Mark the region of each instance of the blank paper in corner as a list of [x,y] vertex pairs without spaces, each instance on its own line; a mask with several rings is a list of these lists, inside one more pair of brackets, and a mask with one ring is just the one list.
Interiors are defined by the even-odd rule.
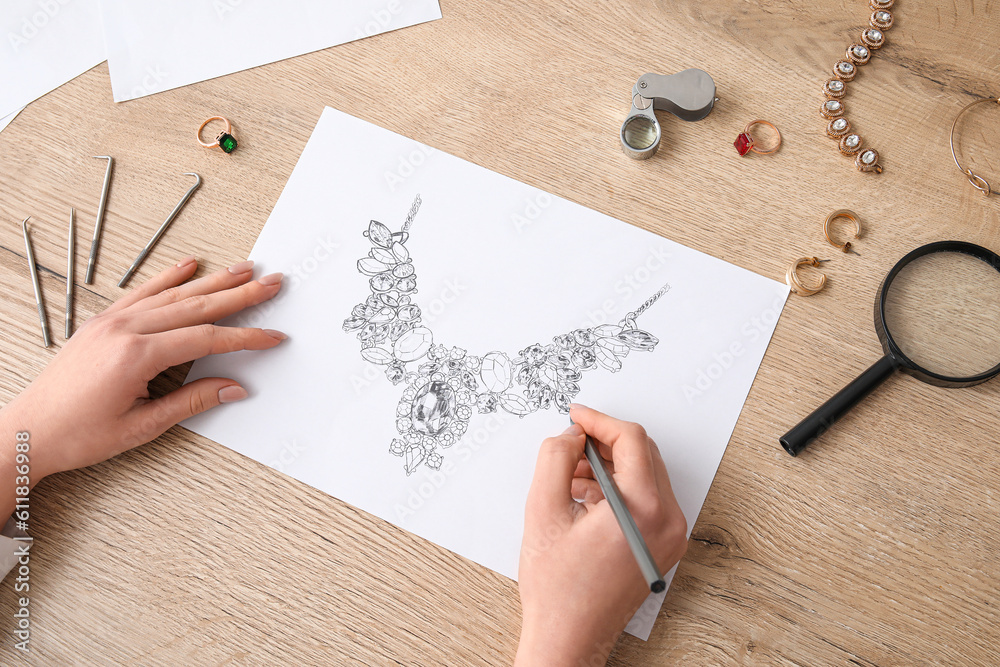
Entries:
[[[276,328],[291,337],[272,351],[232,353],[197,361],[188,377],[225,376],[242,381],[251,397],[186,421],[184,426],[511,578],[516,578],[525,499],[541,440],[567,427],[566,404],[578,402],[644,425],[659,445],[689,527],[695,523],[788,295],[786,286],[337,111],[326,108],[251,254],[260,274],[281,271],[287,275],[279,297],[223,324]],[[629,627],[632,634],[647,638],[663,596],[652,598]]]
[[[102,0],[101,7],[113,94],[116,102],[129,100],[312,52],[348,42],[441,18],[439,0]],[[334,70],[328,75],[336,80],[337,74]]]

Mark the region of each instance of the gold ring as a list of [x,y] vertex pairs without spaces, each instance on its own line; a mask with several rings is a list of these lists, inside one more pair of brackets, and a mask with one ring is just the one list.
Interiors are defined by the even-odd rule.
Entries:
[[778,151],[781,145],[782,138],[780,132],[775,125],[767,121],[757,119],[752,121],[747,124],[744,130],[744,134],[751,137],[750,130],[754,125],[762,125],[771,129],[776,137],[776,141],[773,147],[767,150],[763,150],[758,147],[757,141],[753,139],[750,146],[750,150],[756,153],[764,155],[772,154]]
[[[237,148],[237,142],[232,133],[232,123],[227,118],[220,116],[214,116],[205,120],[199,127],[196,135],[199,144],[204,147],[209,148],[219,147],[226,153],[231,153]],[[221,120],[225,125],[225,129],[211,142],[207,142],[202,139],[202,131],[209,123],[216,120]]]

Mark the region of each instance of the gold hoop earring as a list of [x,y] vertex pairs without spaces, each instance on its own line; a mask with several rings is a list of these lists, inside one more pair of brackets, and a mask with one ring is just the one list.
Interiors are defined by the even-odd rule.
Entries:
[[831,224],[835,219],[842,218],[850,220],[854,225],[855,229],[855,233],[852,238],[856,240],[861,237],[862,228],[860,220],[856,213],[846,209],[840,209],[830,214],[824,222],[824,234],[828,242],[833,246],[840,249],[845,253],[850,252],[856,255],[861,255],[852,249],[852,243],[848,241],[842,244],[837,243],[832,237],[830,228]]
[[821,273],[821,277],[818,284],[815,288],[810,288],[805,286],[797,275],[797,271],[800,266],[806,265],[816,267],[830,260],[820,260],[815,257],[803,257],[796,260],[788,268],[786,274],[786,282],[793,293],[803,296],[810,296],[815,294],[822,290],[826,285],[827,279],[826,275]]

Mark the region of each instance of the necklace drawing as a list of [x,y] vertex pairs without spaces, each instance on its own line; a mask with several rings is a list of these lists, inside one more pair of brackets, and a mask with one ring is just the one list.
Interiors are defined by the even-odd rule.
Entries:
[[617,373],[629,351],[653,351],[659,341],[653,335],[636,327],[635,320],[670,289],[667,284],[618,323],[584,328],[554,337],[549,344],[534,343],[512,355],[496,350],[477,357],[458,347],[449,347],[435,341],[431,329],[422,324],[420,307],[412,301],[417,291],[417,277],[407,246],[410,228],[422,201],[418,194],[400,231],[395,232],[373,219],[364,235],[373,244],[368,254],[357,262],[358,272],[368,277],[372,295],[357,305],[342,325],[345,332],[354,333],[361,343],[361,356],[368,362],[385,367],[385,377],[395,385],[406,384],[396,410],[396,428],[400,436],[391,441],[389,452],[403,459],[405,473],[409,476],[422,464],[436,470],[444,463],[441,451],[458,443],[466,432],[474,410],[481,414],[503,411],[520,417],[554,407],[561,413],[567,414],[585,373],[598,368]]

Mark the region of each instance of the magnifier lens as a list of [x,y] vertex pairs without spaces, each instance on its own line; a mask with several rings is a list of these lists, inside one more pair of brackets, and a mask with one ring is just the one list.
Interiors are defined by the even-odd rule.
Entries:
[[648,149],[656,142],[658,135],[656,122],[646,116],[640,115],[636,115],[627,120],[622,130],[622,136],[629,147],[640,151]]
[[886,331],[906,356],[925,371],[954,378],[972,377],[987,372],[1000,364],[1000,271],[981,259],[961,252],[944,251],[927,254],[911,261],[896,274],[886,290],[884,307]]

